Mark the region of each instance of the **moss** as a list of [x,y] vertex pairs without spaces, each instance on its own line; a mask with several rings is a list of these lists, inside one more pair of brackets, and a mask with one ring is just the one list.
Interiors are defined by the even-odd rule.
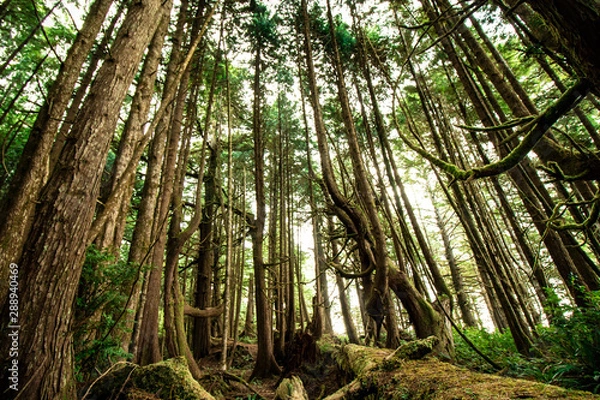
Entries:
[[280,400],[308,400],[308,397],[302,381],[298,376],[293,376],[290,378],[285,378],[278,387],[276,391],[275,399]]
[[389,355],[389,350],[377,348],[366,347],[352,344],[343,346],[343,353],[347,356],[348,366],[356,375],[359,375],[375,368]]
[[[524,380],[472,372],[432,358],[420,360],[408,360],[402,363],[402,367],[393,372],[393,376],[387,379],[402,383],[403,392],[408,393],[410,399],[514,399],[521,398],[544,399],[578,399],[599,398],[586,392],[570,391],[562,388]],[[395,398],[394,391],[386,391],[386,395],[380,398]],[[380,377],[379,384],[383,381]]]
[[426,355],[431,353],[433,349],[439,342],[438,338],[434,336],[430,336],[430,337],[423,339],[408,342],[402,345],[395,350],[392,355],[387,357],[387,359],[409,359],[414,360],[423,358]]
[[143,367],[127,363],[115,368],[93,384],[85,398],[89,400],[96,399],[145,399],[182,400],[214,400],[214,397],[204,390],[200,384],[191,376],[185,357],[178,357]]
[[330,354],[338,351],[342,342],[336,337],[331,335],[325,335],[318,340],[317,341],[317,346],[321,354]]
[[198,382],[194,380],[188,368],[187,362],[184,357],[178,357],[137,369],[132,375],[132,381],[135,386],[148,392],[157,394],[161,399],[168,400],[183,400],[214,399],[211,395],[202,388]]
[[364,399],[368,396],[374,396],[379,399],[495,399],[493,400],[528,398],[535,399],[600,399],[600,397],[587,392],[573,391],[550,385],[518,379],[473,372],[430,357],[415,360],[410,358],[421,354],[422,350],[436,346],[433,337],[402,346],[396,352],[350,345],[342,347],[349,364],[355,373],[356,379],[332,395],[330,399]]

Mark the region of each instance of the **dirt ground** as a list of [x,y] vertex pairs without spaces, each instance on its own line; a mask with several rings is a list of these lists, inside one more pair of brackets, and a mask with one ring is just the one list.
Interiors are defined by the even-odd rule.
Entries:
[[[285,371],[282,376],[276,376],[265,379],[249,381],[257,354],[257,344],[238,343],[231,367],[225,374],[219,368],[220,352],[216,351],[206,358],[199,360],[199,365],[206,373],[200,383],[206,390],[218,399],[246,400],[263,399],[274,399],[277,387],[283,378],[295,375],[301,378],[310,399],[321,398],[334,392],[348,380],[342,375],[334,360],[327,354],[319,356],[315,363],[301,363],[300,367]],[[235,377],[242,378],[238,382]]]

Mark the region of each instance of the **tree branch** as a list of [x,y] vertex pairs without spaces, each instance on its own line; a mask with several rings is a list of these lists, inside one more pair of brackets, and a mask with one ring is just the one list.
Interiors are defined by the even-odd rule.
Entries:
[[509,154],[499,161],[480,167],[465,170],[455,165],[442,160],[432,155],[422,148],[413,143],[399,131],[399,136],[408,146],[436,166],[452,176],[457,180],[467,180],[499,175],[511,169],[524,159],[527,155],[539,142],[554,123],[579,103],[590,91],[591,85],[589,81],[582,79],[565,92],[558,100],[521,129],[519,133],[526,133],[521,141]]
[[222,304],[218,306],[214,307],[210,307],[205,309],[201,309],[185,304],[184,307],[184,315],[193,317],[198,318],[203,318],[216,317],[222,314],[224,309]]

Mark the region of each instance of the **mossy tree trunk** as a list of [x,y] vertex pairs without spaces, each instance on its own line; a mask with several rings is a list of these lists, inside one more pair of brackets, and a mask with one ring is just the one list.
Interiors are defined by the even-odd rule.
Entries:
[[599,397],[586,392],[569,390],[550,385],[495,375],[473,372],[427,356],[435,345],[433,337],[407,343],[394,351],[385,349],[376,349],[362,346],[348,345],[338,348],[336,358],[341,369],[351,374],[355,379],[333,394],[325,398],[326,400],[375,398],[382,399],[408,398],[413,399],[449,399],[465,398],[492,399],[505,398],[510,399],[519,398],[542,399],[594,399]]

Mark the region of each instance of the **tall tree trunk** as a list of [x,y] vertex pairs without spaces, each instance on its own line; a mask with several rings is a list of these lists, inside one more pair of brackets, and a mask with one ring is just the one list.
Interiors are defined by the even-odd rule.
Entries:
[[[101,67],[79,114],[78,123],[74,125],[59,161],[60,167],[54,170],[36,208],[35,218],[19,264],[22,272],[21,314],[28,317],[20,322],[22,348],[29,349],[19,360],[22,364],[21,377],[23,384],[18,396],[23,399],[75,397],[71,328],[72,320],[72,307],[82,269],[87,242],[88,231],[91,226],[103,168],[118,119],[121,104],[133,79],[145,50],[164,11],[161,1],[151,0],[130,7],[111,50],[112,59]],[[2,376],[3,385],[8,380]]]
[[272,323],[271,308],[267,295],[268,291],[266,283],[266,269],[263,256],[263,248],[264,230],[266,215],[264,158],[265,152],[261,112],[261,105],[262,101],[261,88],[262,50],[260,44],[257,43],[254,62],[255,66],[253,88],[254,97],[253,102],[253,121],[252,126],[254,142],[255,184],[256,206],[256,215],[251,232],[253,247],[253,257],[256,303],[258,353],[255,366],[251,374],[252,378],[259,378],[281,373],[280,368],[275,359],[273,351]]
[[[218,154],[218,149],[210,147],[209,154],[208,167],[204,179],[205,192],[202,223],[200,225],[200,250],[198,256],[199,261],[196,281],[195,302],[196,307],[202,309],[211,306],[212,292],[211,288],[213,267],[214,263],[214,241],[213,237],[214,217],[216,205],[216,174]],[[194,320],[193,350],[195,358],[202,358],[209,354],[210,350],[211,328],[211,319],[207,318],[198,318]]]
[[246,306],[246,313],[244,323],[244,328],[241,336],[251,337],[256,337],[256,332],[254,320],[255,308],[255,299],[254,290],[255,286],[253,273],[248,277],[248,294]]
[[[340,306],[344,323],[349,342],[356,344],[360,344],[360,340],[352,317],[350,305],[347,293],[347,288],[343,278],[340,273],[336,273],[336,283],[338,291],[338,295],[340,300]],[[335,239],[330,242],[332,256],[334,257],[331,261],[336,264],[339,264],[337,257],[339,250],[337,243]],[[333,231],[334,227],[330,217],[328,220],[329,226],[329,230]]]
[[[570,277],[577,272],[568,252],[557,233],[551,230],[547,230],[544,221],[547,217],[543,212],[537,201],[536,190],[546,191],[527,159],[521,163],[522,168],[512,168],[508,173],[515,185],[519,190],[519,195],[523,198],[523,202],[536,226],[566,285],[578,304],[585,304],[585,300],[581,298],[579,291],[573,284]],[[449,39],[445,37],[446,32],[439,25],[435,24],[439,36],[444,37],[440,42],[454,67],[484,126],[492,126],[496,125],[493,118],[484,104],[483,96],[478,91],[464,64],[459,59]],[[528,114],[521,102],[509,89],[502,90],[502,94],[513,107],[521,105],[519,109],[515,108],[515,112],[519,112],[523,115]],[[480,52],[480,61],[485,65],[489,66],[489,77],[493,77],[498,86],[505,88],[506,84],[502,80],[500,74],[491,67],[484,53]],[[492,139],[501,155],[507,154],[507,149],[499,144],[499,140],[495,134]],[[436,15],[429,1],[423,1],[429,16],[435,19]],[[530,177],[536,179],[535,190],[528,184]],[[468,40],[472,47],[476,47],[472,40]],[[488,96],[488,101],[494,101],[493,97]],[[465,27],[460,27],[462,34]],[[499,106],[494,109],[500,110]],[[463,44],[459,40],[459,45]],[[484,88],[488,85],[484,84]]]
[[[132,102],[129,115],[126,122],[120,139],[114,164],[104,192],[101,191],[101,204],[107,204],[110,195],[118,195],[117,205],[112,209],[103,209],[108,215],[100,221],[101,227],[94,228],[98,231],[98,238],[92,238],[99,248],[106,249],[118,255],[125,229],[125,222],[129,209],[129,205],[135,182],[135,171],[128,171],[128,164],[140,162],[134,158],[136,146],[140,143],[143,136],[143,127],[147,120],[155,87],[156,75],[162,54],[162,50],[171,15],[165,14],[161,20],[149,47]],[[100,211],[104,208],[99,206]],[[56,142],[54,147],[58,147]]]
[[[229,77],[229,65],[228,60],[225,56],[225,67],[226,89],[227,96],[226,100],[227,134],[228,155],[227,164],[227,197],[231,205],[227,209],[227,215],[226,229],[227,233],[225,279],[223,325],[222,350],[221,361],[221,369],[227,370],[227,354],[228,342],[230,334],[230,321],[229,308],[235,308],[233,299],[230,299],[230,293],[234,293],[235,285],[234,262],[233,258],[234,254],[233,243],[234,228],[233,209],[234,190],[233,179],[233,145],[232,124],[231,101],[231,95]],[[237,339],[237,318],[236,323],[233,327],[234,331],[234,346],[232,346],[232,358],[235,353],[235,342]],[[243,268],[241,272],[243,276]]]
[[20,259],[33,219],[36,206],[40,199],[40,193],[48,177],[48,161],[54,139],[63,115],[71,99],[71,95],[79,77],[79,73],[92,47],[113,0],[96,0],[92,5],[85,21],[60,68],[57,77],[45,97],[45,101],[39,111],[9,187],[0,205],[0,306],[7,300],[9,265]]
[[[588,78],[593,84],[595,95],[600,96],[600,56],[596,50],[600,47],[600,38],[597,34],[600,23],[600,6],[597,1],[581,0],[560,0],[549,2],[542,0],[527,0],[526,3],[542,16],[546,23],[552,36],[559,45],[559,50],[567,59],[580,76]],[[516,5],[516,1],[510,0]]]
[[[143,134],[143,125],[146,121],[148,116],[156,77],[156,72],[160,61],[161,53],[168,27],[169,15],[165,13],[150,44],[148,51],[132,103],[131,111],[125,126],[123,135],[119,144],[119,153],[123,154],[124,159],[132,157],[135,146]],[[139,306],[144,278],[141,267],[146,262],[145,258],[149,251],[151,229],[149,223],[154,212],[154,206],[147,203],[156,200],[156,194],[144,185],[144,192],[147,196],[143,196],[138,210],[136,222],[129,252],[128,261],[132,267],[138,269],[135,279],[131,284],[130,297],[127,303],[127,308],[130,312],[126,312],[122,341],[124,350],[134,353],[133,340],[134,325],[137,321],[136,316]],[[124,224],[135,179],[135,173],[125,181],[130,185],[129,192],[124,194],[119,213],[120,221],[115,221],[115,228],[114,235],[105,235],[113,237],[115,245],[120,245]],[[149,175],[153,169],[149,164],[146,179],[150,180]],[[157,158],[149,156],[149,160],[156,162]],[[115,170],[114,182],[118,181]],[[113,190],[117,189],[113,183]],[[132,154],[128,157],[124,154]],[[158,188],[157,183],[154,188]]]
[[[336,73],[336,80],[343,121],[346,129],[346,135],[356,183],[359,200],[364,209],[374,243],[372,251],[373,262],[375,266],[375,288],[379,293],[374,292],[369,295],[372,300],[380,296],[382,301],[384,309],[376,309],[377,315],[385,316],[385,309],[389,308],[387,261],[387,251],[385,247],[386,239],[378,215],[374,197],[361,156],[360,147],[348,98],[344,77],[343,69],[336,40],[335,26],[330,5],[328,0],[327,5],[327,11],[330,29],[330,36],[333,43],[333,49],[334,53],[333,62]],[[372,318],[381,318],[377,317],[373,313]],[[378,330],[381,324],[381,320],[378,324]]]
[[330,311],[331,307],[327,282],[327,278],[322,236],[320,232],[320,217],[315,197],[314,182],[315,175],[310,145],[310,134],[306,107],[301,60],[301,56],[298,59],[298,75],[300,82],[300,87],[303,125],[306,148],[306,161],[309,174],[308,187],[309,202],[311,209],[311,223],[313,243],[313,252],[315,269],[315,273],[317,277],[316,284],[316,295],[318,306],[317,310],[320,315],[320,319],[325,322],[321,331],[313,332],[316,338],[320,338],[325,332],[327,326],[331,327],[331,315]]
[[77,114],[85,97],[94,77],[100,62],[104,60],[108,50],[109,43],[113,39],[114,31],[125,10],[125,4],[122,3],[115,14],[111,19],[110,23],[103,33],[102,39],[92,54],[88,65],[79,85],[72,99],[61,126],[52,146],[49,163],[49,171],[53,170],[57,163],[67,138],[69,131],[76,120]]
[[[175,163],[173,149],[178,147],[178,131],[173,138],[170,122],[173,111],[173,105],[170,100],[174,98],[178,92],[179,82],[182,76],[181,65],[184,33],[185,9],[179,15],[176,31],[172,38],[173,45],[163,93],[163,103],[166,108],[164,114],[154,118],[158,118],[154,140],[159,160],[164,157],[162,161],[156,164],[156,169],[150,177],[157,180],[146,183],[156,185],[156,198],[152,218],[152,246],[148,249],[149,263],[152,267],[149,273],[147,290],[139,330],[139,337],[135,359],[141,365],[146,365],[158,362],[162,359],[158,337],[159,321],[159,311],[161,300],[161,282],[163,274],[168,225],[168,216],[173,188],[173,179],[175,171]],[[170,99],[167,106],[166,99]]]
[[454,288],[457,298],[457,302],[461,312],[462,320],[467,327],[477,327],[477,322],[474,315],[473,315],[469,299],[466,291],[467,289],[464,284],[462,273],[455,259],[452,244],[444,221],[438,208],[436,206],[435,211],[437,224],[443,241],[445,251],[445,255],[451,274]]
[[[186,135],[183,141],[183,149],[179,154],[177,172],[177,184],[173,185],[172,200],[172,213],[169,233],[165,271],[164,308],[164,323],[166,347],[171,357],[185,356],[191,374],[198,380],[201,376],[201,372],[188,345],[184,322],[185,302],[180,288],[178,264],[180,254],[184,246],[196,231],[202,220],[201,183],[204,176],[204,163],[207,138],[204,138],[202,149],[200,156],[202,160],[198,174],[198,181],[196,186],[195,207],[193,215],[189,221],[185,230],[181,231],[182,215],[182,201],[185,176],[188,163],[192,130],[187,128]],[[184,107],[190,73],[190,68],[184,73],[172,120],[170,146],[165,167],[165,175],[172,180],[176,175],[170,171],[174,168],[177,153]]]

